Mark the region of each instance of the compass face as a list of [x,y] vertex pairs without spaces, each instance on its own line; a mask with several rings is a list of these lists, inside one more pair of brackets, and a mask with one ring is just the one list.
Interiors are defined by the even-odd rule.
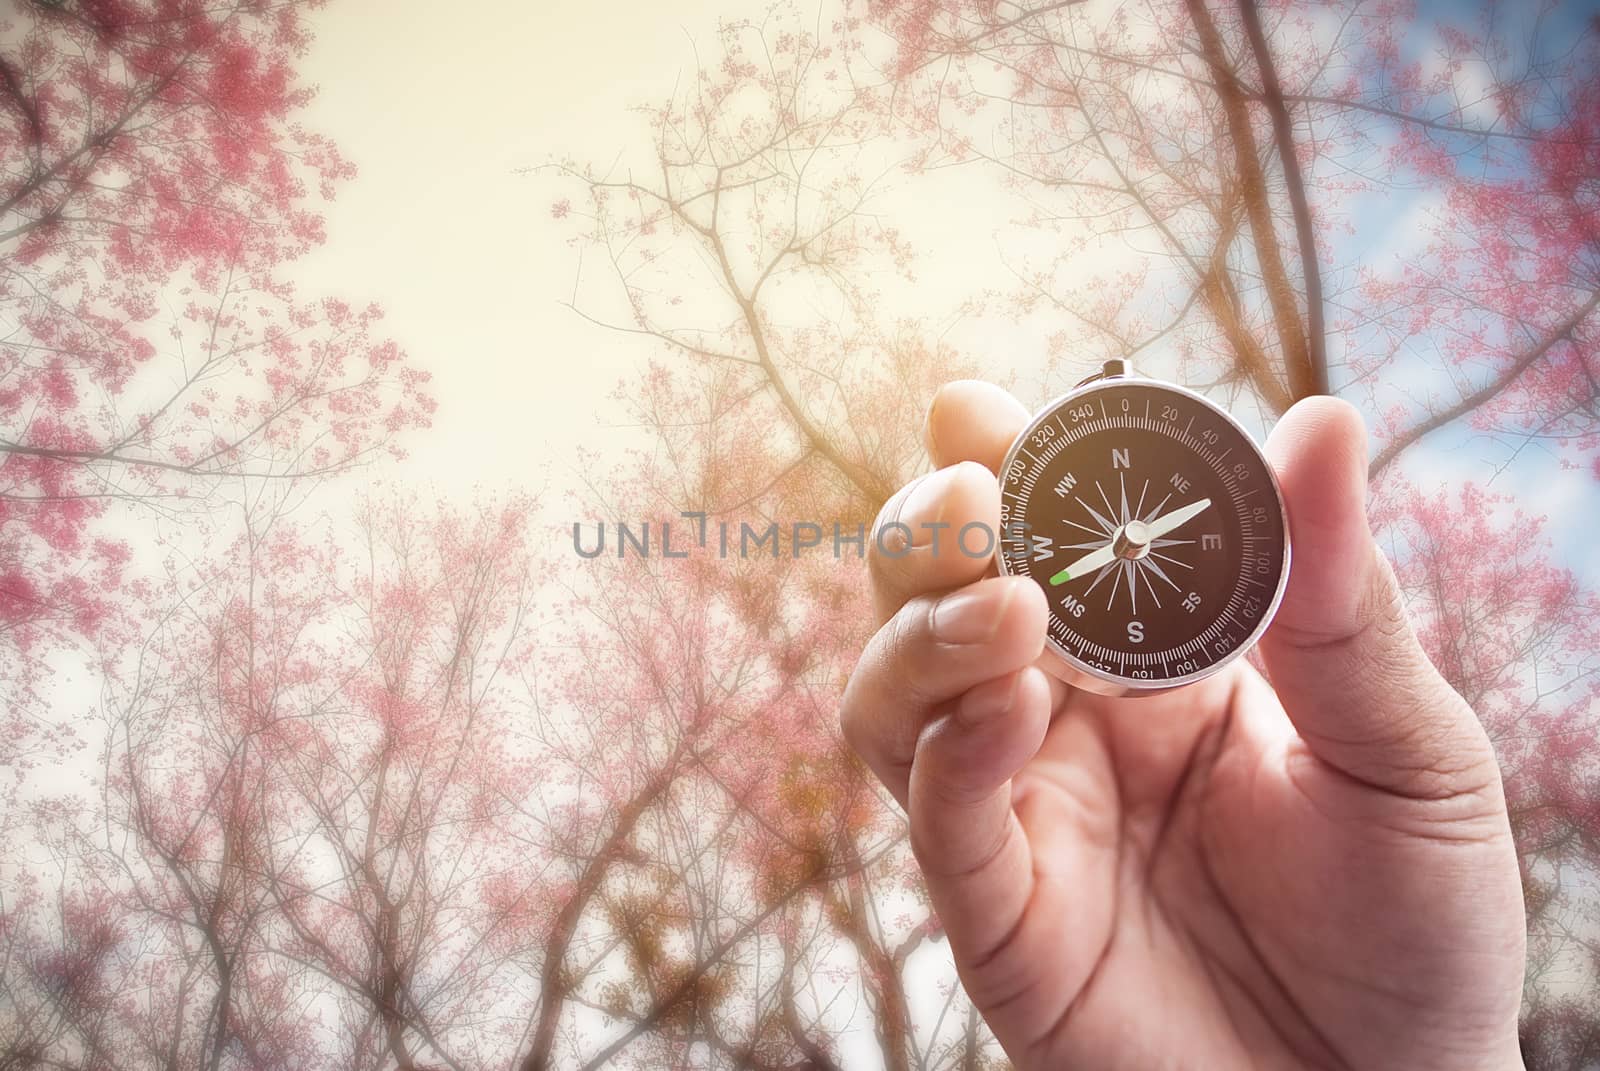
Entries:
[[1225,412],[1190,391],[1149,380],[1113,378],[1093,383],[1058,399],[1035,418],[1015,442],[1002,473],[1001,571],[1033,578],[1044,588],[1049,606],[1049,646],[1079,683],[1104,691],[1166,688],[1200,679],[1251,647],[1277,608],[1287,574],[1289,554],[1283,505],[1271,469],[1249,436]]

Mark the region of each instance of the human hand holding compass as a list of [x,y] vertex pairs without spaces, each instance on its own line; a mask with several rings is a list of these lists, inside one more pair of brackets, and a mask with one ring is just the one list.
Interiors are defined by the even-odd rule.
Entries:
[[[1017,541],[1041,572],[996,576],[980,562],[914,544],[908,555],[872,558],[873,599],[882,623],[851,679],[840,712],[846,737],[908,812],[912,844],[968,992],[1018,1067],[1351,1067],[1366,1071],[1520,1067],[1516,1038],[1524,943],[1519,874],[1492,749],[1472,712],[1430,666],[1408,624],[1389,568],[1370,538],[1364,513],[1366,448],[1359,417],[1347,405],[1319,398],[1297,405],[1277,426],[1267,448],[1292,528],[1296,564],[1260,648],[1272,685],[1236,654],[1274,601],[1238,618],[1154,617],[1153,590],[1168,613],[1188,614],[1160,576],[1146,569],[1128,594],[1128,543],[1194,567],[1155,561],[1202,608],[1225,605],[1239,576],[1270,576],[1278,554],[1232,554],[1246,535],[1276,549],[1269,508],[1265,527],[1209,490],[1154,510],[1138,501],[1146,476],[1128,477],[1129,508],[1118,475],[1135,472],[1138,442],[1098,472],[1075,462],[1077,481],[1044,517],[1081,533],[1077,548]],[[1001,526],[1008,453],[1033,418],[998,387],[958,382],[940,392],[928,416],[929,450],[938,469],[895,495],[880,520]],[[1238,639],[1204,667],[1167,670],[1192,681],[1180,689],[1138,691],[1132,622],[1158,623],[1163,645],[1220,627]],[[1114,696],[1066,682],[1081,649],[1095,685],[1131,686]],[[1050,470],[1032,481],[1051,495],[1066,476]],[[1131,657],[1124,665],[1088,650],[1091,643]],[[1200,467],[1175,469],[1199,490]],[[1194,537],[1171,553],[1156,540]]]

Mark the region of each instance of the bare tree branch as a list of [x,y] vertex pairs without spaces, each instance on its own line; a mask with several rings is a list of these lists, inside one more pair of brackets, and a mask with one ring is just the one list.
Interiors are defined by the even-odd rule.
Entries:
[[1466,395],[1450,407],[1433,412],[1405,431],[1391,439],[1373,460],[1369,468],[1369,478],[1375,479],[1406,449],[1428,434],[1451,423],[1494,398],[1560,342],[1569,339],[1585,320],[1600,304],[1600,291],[1595,291],[1579,308],[1482,387]]
[[1262,98],[1272,119],[1275,142],[1294,219],[1301,260],[1307,317],[1306,334],[1312,393],[1329,394],[1323,291],[1313,223],[1294,140],[1293,127],[1269,47],[1263,32],[1255,0],[1239,0],[1239,8],[1262,81]]

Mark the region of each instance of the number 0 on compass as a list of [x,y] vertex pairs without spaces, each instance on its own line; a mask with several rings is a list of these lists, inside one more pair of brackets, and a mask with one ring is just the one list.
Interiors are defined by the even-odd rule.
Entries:
[[1124,362],[1112,361],[1103,373],[1046,406],[1013,442],[1000,474],[1002,535],[998,557],[1002,573],[1031,577],[1043,587],[1049,608],[1046,667],[1070,683],[1101,693],[1121,694],[1171,688],[1202,679],[1249,649],[1269,624],[1287,581],[1290,555],[1285,509],[1273,472],[1249,434],[1227,413],[1188,389],[1133,375]]

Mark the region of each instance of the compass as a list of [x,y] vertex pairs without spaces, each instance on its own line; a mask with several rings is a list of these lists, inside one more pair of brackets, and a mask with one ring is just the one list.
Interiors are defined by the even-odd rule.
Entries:
[[1250,649],[1271,621],[1287,581],[1290,553],[1285,507],[1274,474],[1254,440],[1227,412],[1190,390],[1134,374],[1120,359],[1045,407],[1016,438],[1001,470],[1000,572],[1030,577],[1043,587],[1049,609],[1045,666],[1067,682],[1103,694],[1149,693],[1201,680]]

